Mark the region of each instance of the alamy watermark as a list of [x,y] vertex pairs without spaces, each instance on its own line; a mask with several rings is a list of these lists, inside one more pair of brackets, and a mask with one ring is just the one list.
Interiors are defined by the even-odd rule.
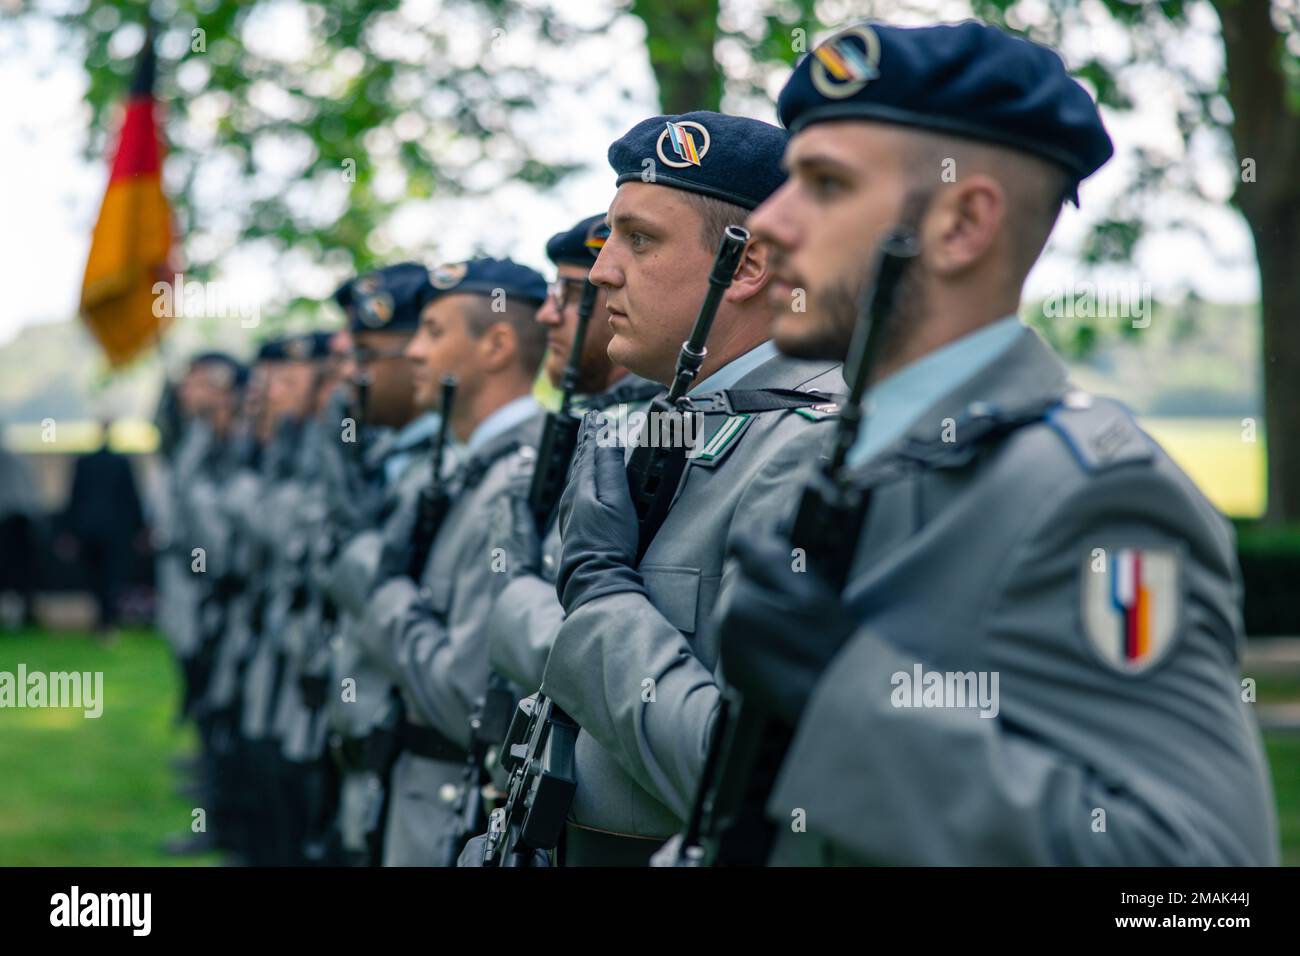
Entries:
[[202,282],[195,280],[186,281],[183,273],[175,273],[172,283],[160,281],[154,283],[151,290],[155,298],[151,309],[156,318],[182,318],[186,316],[216,318],[239,318],[241,328],[256,328],[260,323],[260,304],[253,299],[241,297],[230,284],[218,281]]
[[1051,319],[1085,318],[1090,319],[1130,319],[1134,328],[1146,328],[1150,326],[1152,315],[1152,294],[1150,284],[1145,282],[1128,282],[1102,286],[1086,281],[1079,281],[1070,286],[1059,287],[1044,299],[1042,306],[1044,318]]
[[37,708],[82,709],[86,718],[97,719],[103,714],[103,672],[28,672],[25,664],[19,664],[16,673],[0,670],[0,708]]
[[673,410],[664,412],[627,411],[628,406],[620,405],[617,412],[605,415],[595,439],[599,447],[634,447],[687,448],[687,458],[697,458],[703,451],[701,436],[703,415],[698,412]]
[[981,718],[995,718],[1000,711],[999,694],[999,672],[977,671],[957,672],[925,671],[920,663],[913,665],[912,672],[898,671],[891,676],[891,704],[897,708],[979,708]]

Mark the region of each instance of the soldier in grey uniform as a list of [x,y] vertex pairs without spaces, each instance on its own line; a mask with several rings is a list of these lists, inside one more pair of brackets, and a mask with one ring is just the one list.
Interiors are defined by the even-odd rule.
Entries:
[[201,750],[199,786],[202,804],[212,809],[211,833],[168,842],[168,852],[204,851],[216,844],[233,850],[229,792],[223,775],[222,726],[205,702],[216,677],[216,663],[222,630],[221,609],[227,597],[221,586],[226,579],[224,538],[227,530],[220,509],[221,488],[233,469],[233,451],[237,443],[237,417],[244,375],[242,368],[224,353],[205,353],[194,358],[177,392],[183,419],[183,433],[168,464],[162,499],[154,513],[160,539],[158,563],[159,623],[179,661],[185,682],[183,712],[196,722]]
[[[716,647],[703,629],[720,592],[727,541],[736,529],[783,510],[792,496],[788,484],[755,481],[765,465],[779,461],[787,469],[813,455],[822,424],[818,417],[779,406],[769,411],[705,416],[668,516],[638,563],[638,530],[624,470],[624,448],[588,436],[576,456],[559,512],[562,546],[556,585],[565,614],[547,661],[542,689],[581,726],[576,752],[577,789],[559,856],[565,865],[638,865],[682,823],[693,794],[718,700]],[[726,225],[739,222],[782,182],[783,131],[755,120],[700,112],[645,119],[612,145],[608,154],[619,188],[607,215],[611,232],[589,276],[604,291],[612,334],[609,359],[661,384],[672,381],[675,362],[705,294],[710,266]],[[737,399],[769,389],[840,391],[843,386],[836,361],[806,361],[780,356],[768,338],[769,319],[763,297],[771,278],[765,250],[750,242],[717,313],[694,397],[730,389]]]
[[[798,729],[766,808],[777,829],[775,864],[1243,865],[1277,863],[1278,838],[1267,769],[1254,716],[1242,698],[1240,584],[1230,526],[1120,404],[1070,389],[1061,361],[1016,317],[1023,281],[1046,241],[1064,199],[1112,153],[1096,107],[1052,52],[973,21],[914,30],[865,23],[846,28],[801,62],[780,97],[779,116],[791,131],[789,184],[755,212],[751,228],[775,249],[777,276],[808,293],[807,313],[774,296],[776,342],[794,354],[843,354],[864,266],[883,233],[901,223],[914,228],[920,243],[867,397],[865,430],[851,456],[855,482],[872,493],[866,529],[843,597],[814,573],[792,573],[788,539],[766,535],[742,542],[720,635],[726,676],[744,696]],[[827,63],[854,65],[836,76]]]
[[[387,668],[400,687],[404,713],[398,733],[401,751],[394,768],[384,848],[384,865],[437,865],[446,861],[457,828],[452,811],[470,748],[470,718],[486,690],[489,676],[487,622],[492,607],[494,567],[500,564],[487,518],[497,497],[527,488],[542,420],[541,408],[530,393],[544,352],[545,336],[533,315],[547,294],[542,276],[509,260],[478,259],[439,267],[430,274],[432,289],[422,312],[420,329],[406,352],[413,363],[417,403],[426,408],[440,403],[440,377],[454,373],[459,383],[447,425],[464,445],[464,452],[447,486],[449,505],[422,562],[418,540],[413,558],[410,532],[390,539],[382,565],[391,574],[370,597],[360,635],[368,651]],[[413,508],[405,527],[418,527]]]
[[341,371],[353,383],[344,394],[336,394],[327,417],[341,423],[344,440],[321,445],[331,536],[316,559],[317,584],[334,620],[325,659],[313,662],[327,674],[324,709],[331,754],[339,769],[333,826],[321,852],[353,865],[378,865],[388,773],[378,726],[397,689],[384,668],[364,648],[358,636],[366,600],[375,581],[386,530],[428,480],[427,451],[441,424],[436,412],[423,412],[415,405],[410,363],[403,355],[418,324],[419,307],[428,288],[428,269],[417,263],[399,263],[351,280],[335,292],[335,299],[347,313],[353,363]]
[[[530,692],[540,687],[547,654],[564,615],[554,585],[560,542],[558,525],[553,520],[542,542],[538,540],[537,525],[523,496],[499,499],[492,518],[506,556],[505,569],[497,578],[498,589],[488,626],[491,666],[524,691]],[[544,371],[553,387],[561,388],[564,369],[570,357],[578,321],[579,299],[602,240],[595,231],[605,218],[603,213],[585,219],[548,240],[546,251],[559,273],[535,319],[547,330]],[[612,334],[602,292],[598,292],[582,346],[574,410],[632,411],[663,390],[659,384],[643,378],[612,362],[607,351]]]

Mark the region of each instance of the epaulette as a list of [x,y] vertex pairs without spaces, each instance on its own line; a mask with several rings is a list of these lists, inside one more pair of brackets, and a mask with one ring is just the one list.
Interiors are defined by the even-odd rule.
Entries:
[[1067,445],[1082,468],[1087,472],[1099,472],[1123,465],[1153,461],[1155,454],[1153,442],[1139,427],[1129,411],[1120,403],[1110,399],[1101,399],[1081,391],[1066,393],[1061,402],[1048,411],[1045,421]]

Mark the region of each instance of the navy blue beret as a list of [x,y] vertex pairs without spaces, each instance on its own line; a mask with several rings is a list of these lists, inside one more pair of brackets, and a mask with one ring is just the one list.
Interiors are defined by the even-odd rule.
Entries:
[[599,252],[608,233],[604,226],[605,212],[584,219],[568,230],[552,236],[546,247],[546,253],[553,263],[558,265],[562,263],[579,265],[590,268]]
[[371,331],[414,331],[419,325],[419,312],[429,288],[428,270],[419,263],[405,262],[382,268],[355,278],[343,284],[334,294],[335,301],[344,308],[349,318],[349,327],[352,332]]
[[255,362],[281,362],[287,360],[286,344],[289,338],[283,337],[264,339],[259,345],[256,354]]
[[227,353],[215,351],[209,351],[197,354],[190,359],[190,369],[194,370],[203,367],[220,367],[226,369],[232,385],[237,388],[243,387],[247,379],[247,368]]
[[657,183],[716,198],[752,210],[784,183],[785,175],[781,163],[788,135],[781,129],[759,120],[698,110],[687,114],[654,117],[640,122],[609,147],[608,160],[617,175],[616,186],[633,179]]
[[330,353],[329,344],[332,333],[322,332],[314,332],[288,337],[280,341],[284,359],[295,361],[318,361],[329,357]]
[[792,134],[815,122],[842,119],[862,119],[906,125],[1003,145],[1037,155],[1064,169],[1074,187],[1108,160],[1114,150],[1091,96],[1070,76],[1056,52],[972,19],[958,24],[908,28],[865,22],[846,27],[824,41],[799,62],[778,98],[778,116]]
[[540,306],[547,296],[547,281],[537,271],[508,259],[478,258],[467,261],[440,265],[430,271],[428,287],[424,290],[418,308],[443,295],[470,294],[493,297],[500,289],[508,301],[517,299]]
[[217,364],[229,366],[232,370],[237,368],[239,364],[237,360],[227,353],[216,351],[209,351],[194,355],[190,360],[190,368],[194,369],[204,365]]

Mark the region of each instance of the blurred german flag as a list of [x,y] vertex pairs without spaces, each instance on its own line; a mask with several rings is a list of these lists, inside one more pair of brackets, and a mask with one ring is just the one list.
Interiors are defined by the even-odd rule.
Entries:
[[156,68],[153,29],[149,29],[139,56],[118,141],[113,152],[109,181],[94,230],[82,287],[80,311],[88,327],[104,349],[111,366],[120,367],[157,341],[171,318],[154,314],[154,282],[172,280],[173,218],[161,181],[162,144],[159,136],[153,88]]

